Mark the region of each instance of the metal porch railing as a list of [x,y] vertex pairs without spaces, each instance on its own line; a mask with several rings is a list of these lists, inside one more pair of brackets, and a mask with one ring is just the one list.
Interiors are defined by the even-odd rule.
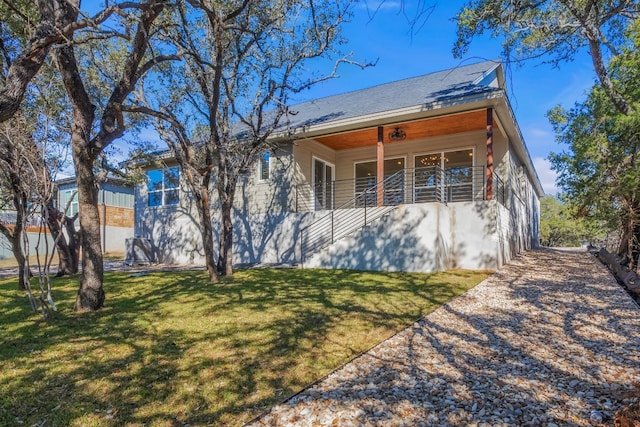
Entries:
[[[301,259],[303,264],[308,255],[316,252],[332,244],[336,241],[362,228],[393,210],[401,203],[397,203],[397,190],[403,187],[405,171],[400,171],[384,179],[380,187],[376,183],[357,192],[354,197],[332,210],[326,215],[301,230],[300,235]],[[378,207],[378,189],[380,189],[383,205]]]
[[[377,183],[371,178],[338,181],[309,190],[315,202],[312,210],[329,210],[327,214],[300,231],[300,242],[302,262],[311,254],[360,229],[388,213],[400,205],[407,204],[437,202],[441,203],[486,200],[486,187],[485,183],[486,171],[484,166],[452,168],[446,171],[436,166],[401,170],[383,180],[379,195]],[[505,205],[505,186],[499,175],[493,172],[493,197]],[[382,204],[377,204],[380,196]],[[296,210],[300,207],[296,201]]]
[[[486,170],[484,166],[450,168],[445,171],[436,165],[413,169],[405,169],[394,174],[398,178],[394,188],[385,188],[385,205],[394,204],[407,204],[431,202],[453,202],[486,200]],[[295,203],[295,211],[300,212],[351,208],[360,207],[352,203],[363,203],[363,199],[357,197],[375,184],[375,176],[368,177],[345,180],[332,181],[321,185],[313,186],[306,184],[296,186]],[[499,175],[493,172],[493,197],[503,204],[505,203],[505,186]],[[374,205],[375,195],[368,191],[367,205]]]

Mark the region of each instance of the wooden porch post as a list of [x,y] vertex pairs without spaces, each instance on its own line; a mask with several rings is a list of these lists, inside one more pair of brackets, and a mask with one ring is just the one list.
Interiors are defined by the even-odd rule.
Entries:
[[493,109],[488,107],[487,111],[486,132],[487,136],[486,145],[486,200],[491,200],[493,195]]
[[379,125],[378,129],[377,148],[377,169],[376,173],[377,191],[376,195],[377,205],[379,207],[384,205],[384,191],[383,187],[384,175],[384,154],[383,127]]

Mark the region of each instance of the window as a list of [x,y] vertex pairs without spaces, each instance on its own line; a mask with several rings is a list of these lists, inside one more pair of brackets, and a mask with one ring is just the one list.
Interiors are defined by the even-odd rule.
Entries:
[[148,206],[154,207],[153,206],[176,205],[179,203],[179,169],[176,165],[175,167],[153,170],[147,172],[148,186]]
[[259,166],[259,179],[262,180],[266,180],[270,179],[270,155],[269,151],[265,151],[260,159]]
[[[360,162],[355,164],[355,190],[356,196],[363,195],[356,200],[356,206],[375,206],[377,202],[377,194],[375,190],[371,191],[377,182],[377,161],[370,161],[368,162]],[[384,205],[396,205],[402,203],[404,199],[404,174],[400,174],[394,180],[386,182],[384,189]],[[405,158],[390,158],[384,160],[384,180],[404,169],[405,163]]]
[[473,200],[473,175],[474,171],[473,164],[473,148],[453,151],[446,151],[416,156],[414,157],[415,170],[414,185],[415,189],[414,202],[430,202],[442,197],[442,187],[440,182],[444,177],[442,173],[446,176],[448,185],[447,192],[449,201],[456,201]]
[[313,189],[315,197],[315,210],[333,209],[334,203],[334,165],[328,163],[315,157],[313,159],[313,182],[314,184]]
[[[62,204],[61,209],[67,209],[67,202],[69,205],[68,209],[66,215],[71,217],[78,213],[78,201],[77,190],[66,190],[64,197],[62,200]],[[69,204],[69,199],[73,198],[73,200]]]

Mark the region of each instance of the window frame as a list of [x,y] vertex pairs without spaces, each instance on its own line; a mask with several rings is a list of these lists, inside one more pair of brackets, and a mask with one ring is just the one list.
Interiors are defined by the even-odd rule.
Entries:
[[[146,172],[147,180],[147,207],[154,208],[169,206],[175,206],[180,204],[180,169],[178,165],[156,169],[151,169]],[[153,188],[152,190],[151,183],[152,183],[150,175],[155,172],[159,172],[160,175],[158,183],[160,184],[159,188]],[[166,181],[172,177],[167,175],[167,172],[171,171],[176,170],[176,186],[168,186]],[[156,196],[160,195],[159,203],[152,203],[152,199],[158,200],[151,196]],[[175,192],[175,196],[171,197],[169,196]]]
[[[259,182],[265,182],[271,180],[271,170],[272,156],[271,151],[267,150],[262,153],[259,159],[258,164],[258,178],[257,176]],[[266,165],[264,164],[266,159]],[[264,176],[266,171],[266,177]],[[265,169],[266,166],[266,170]]]
[[[454,188],[466,186],[471,186],[471,191],[472,197],[475,197],[476,188],[476,184],[473,178],[474,169],[478,166],[477,163],[476,146],[465,146],[461,147],[444,148],[440,150],[418,153],[413,154],[414,171],[424,167],[416,165],[416,158],[435,155],[440,155],[439,165],[432,165],[440,168],[444,173],[453,168],[447,167],[446,154],[448,153],[466,151],[471,151],[471,166],[464,166],[471,168],[471,178],[470,182],[463,182],[449,183],[447,186],[447,192]],[[437,188],[437,180],[436,178],[434,185],[429,185],[421,186],[418,188],[428,190]],[[414,173],[414,189],[415,185],[416,173]],[[414,198],[416,197],[414,193]]]
[[[66,216],[72,217],[79,212],[79,207],[77,189],[66,189],[65,192],[65,205],[69,204],[68,205],[68,211],[64,212]],[[67,206],[61,206],[64,210]],[[68,201],[71,200],[71,202]]]

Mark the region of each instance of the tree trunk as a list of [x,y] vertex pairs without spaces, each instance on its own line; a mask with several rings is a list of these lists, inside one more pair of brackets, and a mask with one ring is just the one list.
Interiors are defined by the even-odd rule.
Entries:
[[79,271],[79,251],[81,243],[80,240],[81,233],[74,227],[77,216],[71,217],[64,216],[63,221],[69,240],[67,246],[69,258],[66,262],[69,274],[77,274]]
[[[72,147],[78,190],[78,198],[80,229],[80,236],[82,247],[82,271],[81,282],[75,305],[77,311],[97,310],[103,307],[105,296],[103,288],[103,257],[101,245],[100,220],[98,206],[98,189],[93,172],[94,160],[84,147],[90,143],[84,139],[83,135],[89,135],[89,133],[79,132],[80,127],[76,125],[79,120],[76,116],[72,136]],[[87,132],[90,126],[86,126]]]
[[618,111],[624,115],[628,115],[633,111],[631,106],[627,101],[616,89],[608,73],[604,62],[601,48],[602,38],[594,35],[595,32],[591,34],[587,34],[592,62],[597,76],[605,92]]
[[[65,215],[57,209],[53,207],[53,202],[51,199],[46,207],[48,214],[48,226],[52,237],[56,243],[56,248],[58,252],[59,263],[56,277],[68,275],[77,274],[79,270],[79,258],[77,241],[79,237],[79,233],[75,229],[75,217],[71,218]],[[61,224],[63,225],[68,237],[68,241],[63,231]]]
[[227,276],[231,276],[233,273],[232,261],[233,263],[233,227],[231,215],[232,209],[232,202],[227,200],[221,203],[221,226],[219,248],[219,253],[218,268],[222,275]]
[[211,221],[211,210],[210,205],[208,184],[209,180],[209,175],[207,175],[206,180],[204,177],[199,190],[199,195],[196,199],[197,208],[200,216],[202,240],[203,240],[203,248],[205,257],[205,261],[210,283],[218,283],[218,276],[216,270],[216,265],[214,255],[214,246],[213,233]]
[[[26,260],[23,254],[21,242],[22,238],[22,232],[18,232],[18,224],[16,227],[13,239],[11,240],[12,250],[18,264],[18,280],[19,278],[18,287],[19,290],[26,290],[25,283],[25,266]],[[29,279],[31,276],[30,269],[29,271]]]
[[[0,223],[0,233],[10,242],[12,252],[18,264],[18,276],[19,280],[18,285],[18,290],[26,290],[24,278],[26,259],[24,255],[22,244],[24,228],[23,227],[23,219],[25,215],[24,211],[26,208],[26,197],[23,193],[22,195],[14,195],[14,206],[16,210],[16,219],[15,226],[12,228]],[[29,278],[32,276],[29,270]]]
[[221,205],[221,225],[219,245],[219,249],[218,270],[222,275],[229,276],[233,275],[233,234],[232,211],[234,198],[235,194],[237,174],[233,172],[233,168],[226,164],[225,160],[221,159],[220,165],[218,169],[218,193]]
[[76,170],[78,189],[79,214],[83,255],[82,260],[82,274],[80,288],[76,300],[75,309],[79,311],[84,310],[97,310],[103,307],[105,296],[103,288],[103,257],[101,245],[100,220],[97,204],[98,191],[92,169],[93,163],[85,160],[76,162]]
[[609,267],[616,277],[626,288],[629,291],[636,296],[640,296],[640,279],[635,272],[620,263],[620,261],[616,255],[609,253],[605,248],[601,248],[597,255],[598,259]]

